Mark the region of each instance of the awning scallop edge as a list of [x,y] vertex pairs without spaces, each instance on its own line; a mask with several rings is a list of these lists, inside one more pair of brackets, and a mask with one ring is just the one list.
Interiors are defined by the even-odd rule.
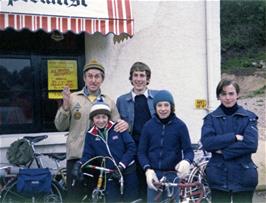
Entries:
[[8,12],[0,11],[0,30],[4,30],[7,28],[12,28],[18,31],[24,29],[28,29],[34,32],[35,31],[42,30],[46,32],[52,32],[56,30],[63,33],[70,31],[77,34],[84,32],[91,34],[98,32],[104,35],[111,33],[115,35],[124,35],[133,36],[134,30],[134,21],[132,17],[130,1],[128,0],[106,0],[108,11],[108,18],[92,17],[82,17],[45,15],[31,14],[27,14]]

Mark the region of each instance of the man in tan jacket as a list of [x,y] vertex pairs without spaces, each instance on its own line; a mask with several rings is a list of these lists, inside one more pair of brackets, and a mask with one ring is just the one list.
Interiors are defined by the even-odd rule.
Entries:
[[90,110],[92,105],[97,101],[102,101],[106,103],[110,106],[111,110],[111,120],[119,122],[116,126],[115,131],[122,132],[128,129],[128,125],[125,121],[121,120],[117,109],[115,104],[113,100],[105,94],[102,93],[100,87],[104,80],[105,74],[105,68],[94,59],[84,66],[83,73],[83,78],[85,85],[82,90],[72,93],[70,91],[69,87],[65,87],[62,92],[63,96],[63,104],[58,110],[55,119],[55,125],[58,131],[64,131],[69,130],[66,144],[67,162],[67,176],[68,198],[69,201],[78,201],[81,196],[80,191],[82,190],[81,186],[76,184],[75,187],[72,187],[73,178],[71,172],[76,161],[80,159],[82,155],[84,145],[84,141],[86,133],[91,126],[89,115]]

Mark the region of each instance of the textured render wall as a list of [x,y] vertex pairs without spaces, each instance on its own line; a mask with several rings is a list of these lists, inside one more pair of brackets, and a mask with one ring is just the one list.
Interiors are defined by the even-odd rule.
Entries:
[[213,24],[211,28],[215,39],[207,39],[205,10],[206,6],[205,1],[172,1],[168,2],[152,1],[132,1],[132,7],[135,24],[135,33],[133,37],[118,44],[113,44],[113,36],[104,37],[100,35],[86,36],[86,59],[96,58],[104,64],[107,70],[103,90],[115,99],[120,95],[131,90],[131,85],[128,79],[130,66],[136,61],[142,61],[148,64],[152,70],[152,75],[150,88],[159,89],[169,89],[173,94],[175,99],[177,115],[187,123],[191,136],[193,142],[197,142],[200,137],[200,130],[202,123],[202,118],[207,114],[206,110],[195,109],[194,104],[194,99],[207,99],[207,42],[212,40],[218,43],[211,44],[212,48],[212,54],[216,57],[212,60],[213,66],[208,68],[215,72],[214,79],[220,80],[220,59],[219,12],[219,3],[214,3],[211,7],[215,15],[211,17],[210,23]]

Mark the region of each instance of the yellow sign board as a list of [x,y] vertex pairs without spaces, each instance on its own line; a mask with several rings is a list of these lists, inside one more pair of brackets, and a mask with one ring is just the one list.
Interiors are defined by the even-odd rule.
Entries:
[[205,109],[207,106],[207,101],[203,99],[196,99],[195,102],[195,108],[198,109]]
[[77,61],[75,60],[49,60],[47,61],[48,81],[48,98],[51,99],[58,99],[62,98],[61,92],[65,86],[69,86],[71,90],[75,90],[78,88],[77,69]]
[[61,90],[60,92],[48,92],[48,98],[51,99],[62,99],[63,98]]

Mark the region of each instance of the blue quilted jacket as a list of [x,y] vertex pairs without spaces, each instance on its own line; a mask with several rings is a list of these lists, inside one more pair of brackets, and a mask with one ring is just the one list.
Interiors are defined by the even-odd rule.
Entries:
[[[258,183],[257,167],[253,162],[251,158],[252,153],[256,152],[258,145],[257,116],[253,113],[244,109],[243,107],[239,106],[237,111],[232,115],[226,115],[219,106],[214,112],[207,115],[204,119],[204,123],[202,129],[202,134],[201,141],[205,150],[212,153],[212,157],[207,166],[206,170],[208,181],[210,188],[226,191],[238,192],[243,191],[253,191]],[[244,136],[243,141],[237,141],[235,137],[236,133]]]

